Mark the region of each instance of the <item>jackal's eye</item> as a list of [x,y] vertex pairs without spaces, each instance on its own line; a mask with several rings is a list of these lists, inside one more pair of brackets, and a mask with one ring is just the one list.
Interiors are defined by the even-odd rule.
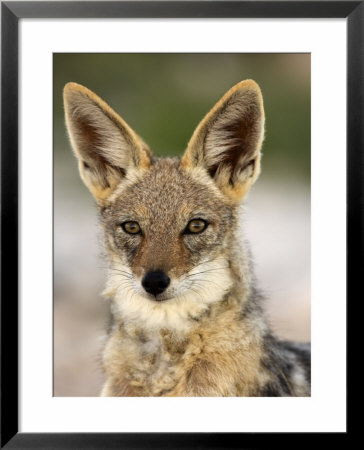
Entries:
[[185,228],[185,233],[189,234],[193,233],[195,234],[200,233],[206,229],[208,224],[205,220],[199,219],[192,219],[187,225],[186,230]]
[[141,229],[137,221],[128,221],[123,223],[122,222],[121,226],[124,231],[129,234],[137,234],[141,232]]

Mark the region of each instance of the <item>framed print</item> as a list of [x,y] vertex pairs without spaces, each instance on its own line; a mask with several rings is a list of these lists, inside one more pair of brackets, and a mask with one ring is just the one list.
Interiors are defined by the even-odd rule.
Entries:
[[[363,144],[363,2],[265,2],[118,1],[112,2],[2,2],[2,100],[1,203],[2,207],[1,394],[1,446],[5,448],[240,448],[263,445],[264,440],[286,439],[291,445],[297,440],[331,433],[342,439],[347,437],[346,305],[362,272]],[[191,369],[184,387],[168,386],[176,371],[174,362],[193,340],[175,338],[186,322],[214,316],[215,306],[200,306],[208,302],[203,283],[214,285],[214,304],[232,307],[232,273],[248,282],[236,267],[233,224],[240,225],[232,212],[259,173],[264,115],[266,120],[261,175],[248,197],[243,230],[251,245],[258,280],[270,301],[264,308],[275,336],[283,340],[312,341],[312,392],[307,388],[309,377],[304,369],[305,351],[290,348],[290,364],[301,368],[298,372],[280,366],[274,358],[275,383],[263,376],[268,361],[264,352],[272,343],[266,340],[257,363],[263,381],[256,390],[234,380],[227,389],[214,388],[214,378],[200,380]],[[112,303],[113,317],[107,348],[130,338],[142,357],[139,367],[120,382],[113,379],[114,355],[108,367],[104,340],[110,306],[98,296],[105,286],[116,297],[133,276],[134,290],[127,304]],[[150,294],[159,306],[174,288],[180,302],[186,302],[183,283],[202,266],[205,279],[198,280],[199,306],[175,312],[156,313],[154,306],[143,315],[134,306]],[[219,352],[235,321],[253,317],[262,334],[265,326],[256,315],[259,309],[247,308],[213,333],[220,346],[209,352],[205,339],[203,358],[206,366],[230,370],[230,362],[239,360],[238,349],[230,360],[228,349]],[[157,383],[140,379],[147,360],[160,357],[151,337],[157,326],[168,355]],[[168,247],[163,237],[149,241],[168,219],[176,226],[175,247]],[[133,213],[122,217],[112,209],[111,200],[127,205]],[[144,328],[125,326],[125,317],[143,317]],[[238,369],[248,381],[254,352]],[[181,169],[172,158],[157,163],[145,141],[158,156],[182,157]],[[138,189],[138,185],[152,165],[161,170]],[[120,160],[108,154],[103,141],[120,150]],[[178,189],[167,188],[182,186],[177,209],[168,208]],[[133,188],[126,201],[121,186],[125,178]],[[168,317],[182,325],[169,334]],[[208,253],[224,264],[211,268]],[[243,127],[237,125],[237,112],[247,117]],[[243,160],[235,155],[240,144],[246,153]],[[97,219],[104,226],[105,236],[97,228]],[[108,265],[118,257],[124,265]],[[143,196],[151,185],[149,200]]]

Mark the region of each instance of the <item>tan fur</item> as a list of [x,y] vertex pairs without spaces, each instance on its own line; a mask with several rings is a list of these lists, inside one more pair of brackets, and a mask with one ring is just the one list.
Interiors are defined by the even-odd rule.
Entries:
[[[203,119],[196,129],[188,145],[187,150],[181,161],[182,166],[188,168],[194,167],[196,163],[206,166],[212,165],[217,163],[225,147],[231,145],[232,138],[230,134],[218,129],[219,115],[224,114],[223,121],[229,121],[242,119],[247,112],[251,109],[253,104],[257,111],[253,114],[257,114],[256,121],[255,140],[250,158],[255,160],[254,169],[245,179],[243,183],[237,183],[233,186],[228,183],[230,175],[228,168],[224,167],[219,173],[217,177],[216,182],[221,189],[225,193],[236,202],[240,202],[259,175],[260,171],[260,150],[264,135],[264,116],[263,99],[258,84],[252,80],[244,80],[233,87],[223,96]],[[235,102],[230,108],[226,106],[235,97],[240,100]],[[218,128],[215,132],[213,128]],[[226,112],[221,112],[225,109]]]
[[[121,178],[120,174],[115,168],[127,169],[132,163],[141,170],[150,167],[150,151],[148,147],[143,141],[116,112],[100,98],[90,90],[76,83],[71,82],[66,84],[64,91],[65,117],[72,146],[79,161],[79,167],[81,178],[97,200],[102,201],[108,197],[119,183]],[[85,163],[90,164],[90,158],[86,157],[89,149],[85,148],[96,144],[90,140],[98,141],[96,149],[98,153],[107,158],[110,163],[107,176],[107,187],[89,174],[85,169]],[[77,123],[78,116],[82,118],[81,123]],[[98,112],[98,117],[94,112]]]
[[[108,369],[109,378],[115,381],[120,379],[120,374],[124,374],[124,380],[132,380],[132,386],[138,389],[138,395],[147,396],[157,396],[161,395],[174,396],[243,396],[254,395],[258,387],[269,381],[269,374],[261,370],[260,362],[263,351],[260,332],[245,328],[237,318],[241,304],[232,296],[227,296],[221,304],[215,304],[207,315],[185,335],[164,328],[145,334],[144,339],[147,344],[141,342],[138,330],[124,326],[112,333],[105,352],[105,365]],[[103,395],[119,395],[114,391],[115,383],[111,381],[104,389]],[[138,367],[137,378],[134,367]],[[116,389],[121,389],[118,381]]]
[[[66,122],[75,153],[79,160],[81,177],[96,199],[105,233],[105,247],[111,264],[104,295],[111,300],[113,323],[103,354],[103,364],[107,377],[101,396],[223,396],[308,395],[309,389],[303,351],[277,342],[270,334],[264,318],[256,289],[248,251],[240,240],[240,202],[260,172],[260,150],[264,134],[264,116],[262,96],[258,84],[247,79],[230,89],[205,117],[195,131],[181,160],[154,158],[146,145],[110,107],[89,90],[74,83],[68,83],[65,88]],[[156,270],[167,274],[170,282],[163,292],[153,296],[145,290],[142,284],[145,275]],[[202,220],[208,225],[200,234],[186,232],[190,220]],[[123,224],[129,221],[137,222],[141,231],[134,236],[124,231]]]

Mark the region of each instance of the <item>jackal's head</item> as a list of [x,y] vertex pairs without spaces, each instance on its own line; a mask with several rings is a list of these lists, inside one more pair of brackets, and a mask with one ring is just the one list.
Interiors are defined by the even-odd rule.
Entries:
[[81,177],[97,201],[105,232],[105,240],[111,263],[109,285],[109,291],[116,299],[122,314],[136,319],[140,316],[152,317],[156,325],[162,325],[168,318],[176,315],[192,317],[206,310],[209,304],[221,300],[232,285],[234,276],[239,278],[236,262],[238,206],[260,172],[260,152],[264,131],[264,117],[262,95],[255,81],[247,80],[239,83],[229,90],[203,119],[196,129],[181,160],[155,158],[143,140],[100,98],[84,87],[71,82],[65,86],[64,95],[67,127],[73,148],[78,160]]

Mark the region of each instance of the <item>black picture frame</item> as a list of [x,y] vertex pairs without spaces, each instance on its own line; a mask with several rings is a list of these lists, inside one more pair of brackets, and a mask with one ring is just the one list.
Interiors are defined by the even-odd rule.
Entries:
[[[307,443],[310,434],[286,434],[284,443],[279,433],[134,433],[18,433],[18,308],[17,298],[18,278],[18,158],[18,21],[23,18],[259,18],[345,18],[347,22],[347,239],[347,301],[357,295],[357,288],[364,270],[363,257],[364,165],[364,1],[132,1],[108,1],[38,2],[6,1],[1,3],[1,90],[1,253],[1,448],[18,449],[81,449],[196,448],[255,448],[276,443],[282,446]],[[336,443],[348,437],[349,427],[347,433],[336,433]],[[320,437],[316,434],[316,443]]]

